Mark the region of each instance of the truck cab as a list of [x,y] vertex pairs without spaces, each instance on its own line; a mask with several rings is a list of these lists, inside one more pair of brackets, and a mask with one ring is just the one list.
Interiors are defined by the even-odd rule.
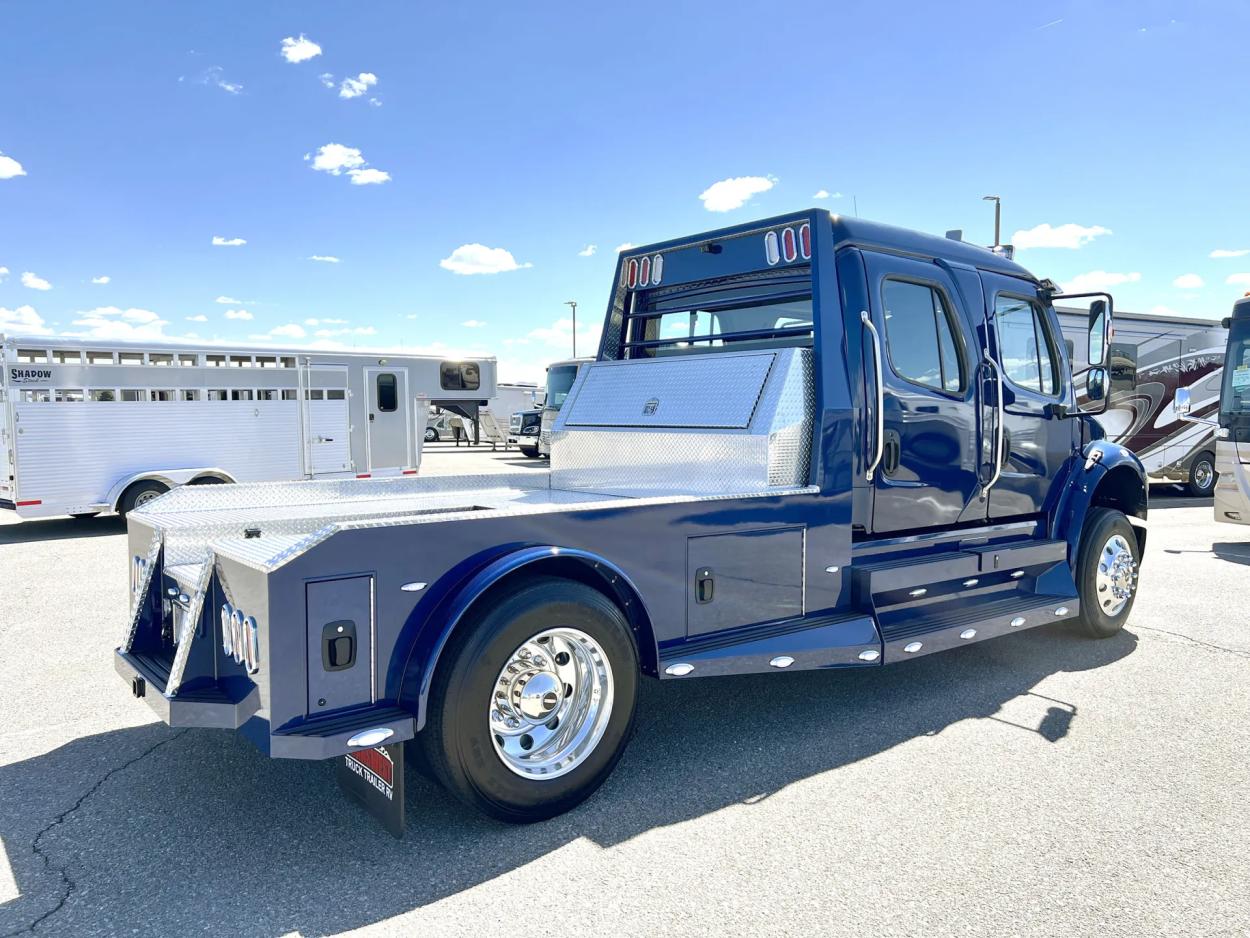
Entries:
[[[639,680],[873,668],[1060,621],[1095,639],[1117,634],[1132,608],[1145,540],[1146,476],[1136,456],[1106,439],[1094,415],[1079,410],[1054,308],[1057,290],[999,253],[962,242],[811,210],[623,251],[612,282],[598,354],[546,400],[560,409],[550,425],[550,469],[507,476],[300,483],[278,493],[258,487],[164,496],[130,517],[134,608],[117,670],[171,724],[236,727],[272,756],[351,759],[378,746],[393,767],[410,740],[442,784],[472,806],[510,822],[550,817],[587,798],[613,769],[632,730]],[[1089,296],[1087,407],[1105,407],[1112,298]]]

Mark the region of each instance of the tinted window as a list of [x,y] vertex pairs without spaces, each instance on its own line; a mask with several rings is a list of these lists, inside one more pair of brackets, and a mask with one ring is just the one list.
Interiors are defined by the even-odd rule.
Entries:
[[387,373],[377,375],[376,381],[377,401],[377,407],[380,412],[394,412],[398,409],[397,388],[397,380],[394,374]]
[[943,293],[927,285],[887,279],[883,288],[887,344],[892,367],[899,376],[916,383],[958,394],[965,388],[965,371],[962,358],[958,350],[963,344],[955,338],[960,331]]
[[1039,307],[1027,300],[1000,295],[995,302],[995,310],[1001,362],[1005,375],[1017,386],[1048,395],[1056,395],[1059,389],[1054,341]]
[[443,390],[466,390],[471,391],[480,389],[480,368],[477,363],[469,362],[442,362],[440,369],[440,382]]

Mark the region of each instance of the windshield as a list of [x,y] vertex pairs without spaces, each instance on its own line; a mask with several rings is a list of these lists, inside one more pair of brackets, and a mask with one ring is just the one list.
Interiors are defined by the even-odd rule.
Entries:
[[548,369],[547,378],[547,386],[546,407],[558,411],[562,406],[576,378],[578,366],[574,364],[555,366]]
[[1229,334],[1228,347],[1221,393],[1220,424],[1234,430],[1235,438],[1241,442],[1250,442],[1250,319],[1239,319],[1232,322]]

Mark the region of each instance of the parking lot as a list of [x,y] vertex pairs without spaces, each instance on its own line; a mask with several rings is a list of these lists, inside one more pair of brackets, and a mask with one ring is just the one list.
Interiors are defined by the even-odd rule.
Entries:
[[[1166,487],[1154,491],[1139,601],[1124,633],[1099,643],[1056,625],[871,672],[815,672],[644,684],[636,737],[602,792],[574,812],[538,826],[511,827],[484,820],[414,773],[408,777],[408,836],[396,842],[337,790],[330,764],[270,760],[230,732],[169,730],[117,678],[110,658],[123,626],[127,585],[123,524],[114,518],[0,524],[0,935],[49,934],[433,934],[805,933],[827,935],[1244,935],[1250,927],[1250,726],[1250,529],[1214,524],[1209,501],[1193,501]],[[513,452],[490,455],[441,443],[428,449],[423,472],[538,471],[542,466]]]

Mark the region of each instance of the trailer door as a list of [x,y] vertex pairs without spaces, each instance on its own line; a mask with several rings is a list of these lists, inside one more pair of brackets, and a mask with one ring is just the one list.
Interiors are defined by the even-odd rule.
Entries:
[[10,407],[7,397],[9,392],[7,387],[0,385],[0,500],[9,501],[16,501],[16,461],[15,452],[11,438],[12,426]]
[[410,435],[412,428],[407,383],[407,372],[405,368],[381,367],[364,369],[367,406],[367,448],[368,472],[409,467],[411,447]]

